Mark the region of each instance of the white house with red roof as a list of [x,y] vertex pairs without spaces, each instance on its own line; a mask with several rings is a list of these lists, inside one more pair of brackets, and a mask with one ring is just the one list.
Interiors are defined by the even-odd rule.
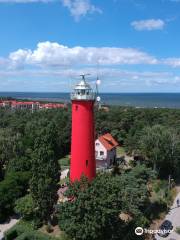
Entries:
[[107,168],[112,166],[116,161],[116,148],[119,144],[118,143],[112,136],[110,133],[107,133],[103,135],[98,137],[95,142],[95,147],[96,165],[98,167],[105,167]]

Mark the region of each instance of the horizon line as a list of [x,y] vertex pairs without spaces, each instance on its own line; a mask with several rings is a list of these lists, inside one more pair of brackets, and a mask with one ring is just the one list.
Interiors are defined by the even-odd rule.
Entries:
[[[148,92],[144,91],[146,92],[101,92],[97,93],[100,95],[101,94],[180,94],[180,90],[179,92]],[[0,93],[58,93],[62,94],[61,93],[69,94],[72,92],[68,91],[70,92],[64,91],[65,92],[49,91],[0,91]]]

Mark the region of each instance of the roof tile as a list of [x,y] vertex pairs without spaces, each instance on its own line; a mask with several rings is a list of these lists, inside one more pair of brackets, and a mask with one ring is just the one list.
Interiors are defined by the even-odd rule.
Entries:
[[107,133],[103,135],[98,138],[98,139],[103,145],[107,150],[111,150],[119,145],[117,141],[114,139],[110,133]]

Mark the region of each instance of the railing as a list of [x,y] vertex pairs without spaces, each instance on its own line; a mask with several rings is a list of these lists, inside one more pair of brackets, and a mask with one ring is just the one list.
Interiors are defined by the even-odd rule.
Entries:
[[86,95],[82,95],[75,93],[71,93],[71,100],[95,100],[95,93],[90,93],[89,95],[85,94]]

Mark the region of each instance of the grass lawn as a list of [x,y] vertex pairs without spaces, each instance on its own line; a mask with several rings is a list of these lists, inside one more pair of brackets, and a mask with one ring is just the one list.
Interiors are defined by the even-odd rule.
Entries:
[[37,230],[34,229],[33,226],[32,222],[28,221],[20,220],[20,221],[5,233],[5,240],[12,239],[25,239],[48,240],[68,240],[68,237],[63,233],[65,232],[60,231],[59,227],[57,225],[51,228],[52,232],[50,233],[47,232],[46,227],[47,226],[44,226]]
[[122,147],[117,147],[117,156],[123,156],[127,153],[125,153],[125,149]]
[[70,163],[70,155],[66,155],[66,156],[58,160],[58,162],[61,167],[61,169],[69,167]]

